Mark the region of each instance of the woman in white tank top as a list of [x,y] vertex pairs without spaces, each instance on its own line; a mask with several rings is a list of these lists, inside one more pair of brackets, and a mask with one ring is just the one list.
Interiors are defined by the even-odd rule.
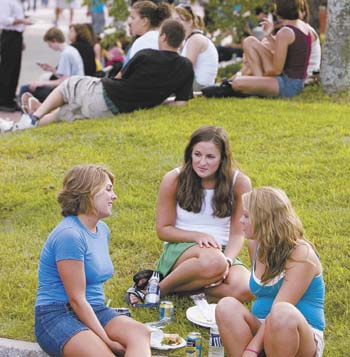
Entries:
[[[207,126],[198,129],[193,133],[185,150],[185,155],[183,166],[167,173],[161,182],[157,205],[156,222],[156,229],[160,240],[165,241],[164,250],[159,260],[157,270],[165,277],[160,283],[160,295],[164,296],[170,293],[197,291],[202,288],[208,295],[220,298],[226,296],[232,296],[242,301],[246,301],[252,298],[248,285],[249,271],[240,261],[236,259],[243,245],[244,237],[242,227],[239,221],[242,214],[242,205],[241,198],[243,193],[251,191],[250,179],[235,167],[227,134],[222,127]],[[129,291],[128,302],[134,304],[139,303],[139,295]]]
[[180,5],[175,8],[174,19],[182,24],[185,29],[185,42],[181,54],[191,60],[194,70],[195,77],[194,81],[193,90],[198,91],[207,86],[214,85],[217,74],[219,62],[218,61],[218,53],[216,48],[212,41],[202,33],[201,29],[203,28],[203,22],[201,18],[193,13],[192,8],[188,5]]

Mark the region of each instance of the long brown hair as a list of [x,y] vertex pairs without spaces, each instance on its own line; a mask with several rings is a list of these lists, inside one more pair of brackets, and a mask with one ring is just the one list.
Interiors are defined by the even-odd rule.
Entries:
[[233,160],[229,141],[227,133],[223,128],[215,126],[205,126],[198,129],[192,134],[189,142],[186,147],[184,154],[184,162],[178,178],[177,193],[176,197],[180,207],[190,212],[199,213],[201,209],[204,196],[201,179],[194,171],[192,165],[192,152],[195,145],[200,142],[213,142],[220,151],[221,158],[219,167],[215,174],[215,191],[212,201],[212,205],[214,216],[222,218],[231,215],[234,205],[234,196],[232,186],[232,177],[235,164]]
[[280,189],[271,187],[260,187],[242,195],[243,208],[248,211],[250,221],[253,228],[253,235],[259,246],[257,256],[260,262],[265,263],[265,270],[260,281],[265,284],[281,274],[285,269],[286,263],[295,247],[302,241],[308,242],[313,249],[314,247],[305,237],[304,229],[300,220],[293,208],[290,201],[284,191]]

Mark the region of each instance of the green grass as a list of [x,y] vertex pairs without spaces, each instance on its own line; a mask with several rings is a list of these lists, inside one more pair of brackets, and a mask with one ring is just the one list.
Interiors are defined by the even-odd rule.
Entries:
[[[117,204],[111,217],[106,220],[111,229],[111,253],[116,272],[114,276],[106,285],[106,293],[113,306],[125,306],[123,298],[126,289],[131,285],[133,273],[143,268],[153,268],[163,247],[155,232],[155,207],[160,180],[166,172],[181,163],[183,151],[189,136],[199,125],[212,124],[224,126],[230,135],[234,154],[241,169],[249,175],[254,186],[269,185],[281,187],[286,191],[303,222],[308,236],[317,246],[323,263],[326,286],[326,343],[325,356],[348,356],[349,332],[349,302],[350,280],[349,268],[350,196],[350,130],[348,94],[332,98],[322,94],[315,86],[293,100],[239,99],[210,100],[198,98],[181,108],[160,107],[127,115],[121,115],[113,119],[79,121],[72,123],[61,123],[34,130],[1,135],[0,156],[0,239],[1,243],[0,258],[0,337],[33,340],[33,308],[37,284],[37,264],[41,248],[49,233],[61,218],[56,198],[65,171],[77,163],[103,163],[116,174]],[[185,311],[193,303],[187,298],[170,298],[175,302],[176,320],[166,331],[179,333],[185,337],[190,330],[199,330],[204,335],[203,348],[207,352],[208,330],[193,325],[185,319]],[[131,309],[133,316],[140,321],[155,321],[159,315],[156,310]],[[171,356],[183,356],[184,350],[170,353]],[[247,254],[245,249],[241,255],[247,263]]]

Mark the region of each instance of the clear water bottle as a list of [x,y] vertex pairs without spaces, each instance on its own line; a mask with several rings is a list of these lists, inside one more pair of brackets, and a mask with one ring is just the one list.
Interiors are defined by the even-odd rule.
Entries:
[[209,348],[208,357],[224,357],[224,347],[222,344],[217,325],[213,325],[210,329]]
[[149,280],[146,290],[145,303],[152,304],[158,304],[160,300],[160,289],[159,284],[160,278],[159,273],[155,271]]

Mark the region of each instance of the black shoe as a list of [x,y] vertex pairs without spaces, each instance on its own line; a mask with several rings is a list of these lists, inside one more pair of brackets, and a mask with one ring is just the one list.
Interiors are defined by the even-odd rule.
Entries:
[[233,90],[231,86],[231,83],[227,80],[223,80],[223,82],[219,85],[214,85],[206,87],[201,90],[204,96],[208,98],[222,98],[231,97],[235,96],[235,92]]
[[15,102],[14,104],[10,105],[0,105],[0,111],[5,112],[11,113],[16,111],[20,111],[20,109]]

